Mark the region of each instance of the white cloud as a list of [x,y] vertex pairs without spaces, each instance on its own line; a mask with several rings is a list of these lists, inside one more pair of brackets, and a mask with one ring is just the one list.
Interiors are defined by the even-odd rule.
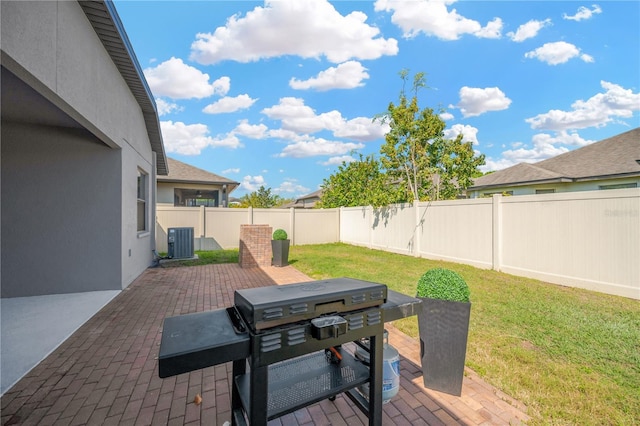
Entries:
[[618,85],[601,80],[601,86],[605,93],[598,93],[585,101],[581,100],[573,102],[571,111],[553,110],[524,120],[530,124],[532,129],[549,130],[559,131],[592,127],[600,127],[618,118],[631,118],[635,111],[640,111],[640,93],[635,93],[630,89],[626,89]]
[[380,38],[380,29],[365,23],[367,17],[363,12],[355,11],[345,16],[340,15],[331,3],[325,0],[266,0],[264,7],[257,7],[242,17],[238,15],[230,17],[224,27],[219,27],[212,33],[198,33],[191,47],[191,59],[203,64],[212,64],[225,60],[234,60],[240,62],[248,62],[286,55],[297,55],[304,58],[317,58],[326,57],[330,62],[339,63],[352,59],[376,59],[384,55],[396,55],[398,51],[397,40]]
[[459,134],[463,134],[463,142],[472,142],[473,145],[478,145],[479,143],[477,137],[478,129],[470,125],[454,124],[451,128],[445,129],[444,134],[445,138],[450,139],[455,139]]
[[240,168],[230,168],[222,171],[223,174],[235,174],[240,172]]
[[[300,98],[286,97],[280,99],[279,104],[263,109],[262,113],[275,120],[281,120],[282,130],[300,133],[310,134],[325,130],[331,131],[335,137],[342,137],[360,141],[369,141],[381,138],[388,132],[389,126],[378,122],[366,117],[359,117],[349,120],[344,119],[340,112],[335,110],[329,112],[318,114],[310,107],[304,104],[304,100]],[[269,133],[275,135],[274,130]]]
[[230,81],[229,77],[223,77],[209,84],[209,75],[191,66],[187,65],[179,58],[172,57],[172,58],[164,62],[153,68],[148,68],[144,70],[145,77],[153,93],[157,96],[165,96],[174,99],[206,98],[214,94],[225,95],[228,91],[230,87]]
[[589,55],[585,54],[580,54],[581,50],[574,45],[563,41],[546,43],[542,46],[532,51],[525,53],[525,58],[534,58],[547,63],[550,65],[556,65],[567,62],[574,57],[578,57],[586,62],[593,62],[593,58]]
[[593,143],[593,140],[585,140],[578,134],[574,132],[570,133],[565,131],[561,131],[554,136],[544,133],[534,135],[532,139],[532,148],[527,148],[526,144],[519,142],[512,143],[513,149],[507,150],[502,153],[502,157],[498,159],[487,158],[485,165],[481,167],[481,171],[500,170],[515,165],[522,162],[529,163],[535,163],[564,153],[570,151],[567,146],[576,147],[581,147]]
[[440,118],[445,121],[452,120],[454,117],[455,116],[451,113],[449,112],[445,112],[440,114]]
[[480,169],[484,171],[498,170],[512,166],[522,162],[529,163],[533,163],[568,152],[568,149],[564,147],[556,147],[552,144],[544,141],[535,141],[534,137],[534,145],[531,149],[522,148],[504,151],[501,158],[497,160],[491,159],[486,159],[486,164]]
[[456,40],[466,33],[481,38],[500,38],[503,24],[501,18],[495,18],[484,27],[477,21],[465,17],[459,14],[456,9],[448,10],[448,6],[452,5],[457,0],[426,0],[416,1],[394,0],[376,0],[375,5],[375,11],[381,11],[392,12],[392,22],[402,29],[406,38],[416,37],[421,32],[429,36],[432,35],[444,40]]
[[248,175],[243,177],[242,181],[240,184],[240,188],[247,190],[249,192],[253,192],[258,190],[262,186],[267,186],[264,177],[260,175],[254,176]]
[[486,112],[504,110],[508,108],[512,101],[497,87],[485,88],[473,88],[465,86],[459,90],[460,101],[458,105],[464,117],[478,116]]
[[575,15],[570,16],[565,13],[563,15],[563,19],[568,20],[579,21],[592,18],[594,14],[599,14],[603,11],[597,4],[592,5],[592,9],[588,9],[588,8],[584,6],[580,6],[577,11]]
[[291,140],[293,141],[300,140],[302,136],[295,132],[291,130],[279,129],[272,129],[267,132],[269,137],[278,139],[287,140]]
[[230,113],[249,108],[258,100],[256,99],[252,99],[248,94],[243,94],[235,97],[224,97],[213,103],[206,106],[203,110],[203,112],[210,114]]
[[369,75],[359,61],[348,61],[335,67],[331,67],[319,73],[316,77],[305,80],[300,80],[293,78],[289,81],[289,85],[294,89],[303,90],[314,89],[318,91],[325,91],[335,89],[349,89],[364,86],[363,80],[368,79]]
[[211,137],[207,126],[203,124],[192,124],[188,125],[181,122],[164,121],[160,122],[164,144],[168,153],[176,153],[186,155],[199,155],[203,149],[210,146],[215,147],[226,147],[234,149],[242,146],[239,140],[234,135],[227,135],[223,137]]
[[155,99],[159,117],[170,114],[174,112],[178,112],[183,111],[184,108],[175,103],[168,102],[160,98],[156,98]]
[[233,131],[233,133],[248,137],[252,139],[261,139],[265,138],[268,129],[266,125],[262,124],[254,125],[249,124],[247,119],[242,119]]
[[531,20],[517,28],[516,32],[510,32],[506,34],[512,41],[517,42],[521,42],[530,38],[536,37],[538,33],[543,27],[551,25],[551,19],[548,18],[543,21]]
[[345,154],[354,150],[363,148],[365,144],[357,143],[349,143],[334,141],[330,141],[320,138],[307,138],[307,140],[303,140],[287,145],[277,157],[283,157],[302,158],[316,156],[332,156]]
[[557,133],[553,136],[545,133],[541,133],[533,136],[534,145],[554,145],[558,144],[576,147],[580,147],[588,145],[596,141],[593,140],[586,140],[577,133],[573,132],[562,131]]
[[595,62],[595,59],[590,55],[586,54],[582,54],[581,56],[580,54],[580,59],[584,61],[584,62],[591,63]]
[[343,162],[348,163],[352,162],[357,160],[352,156],[350,155],[345,155],[341,156],[337,156],[329,158],[327,161],[320,162],[318,163],[324,166],[329,166],[342,165]]
[[382,138],[389,132],[390,128],[389,124],[385,123],[384,124],[365,117],[360,117],[350,120],[337,122],[335,127],[331,128],[335,137],[339,137],[351,139],[363,142],[371,141]]
[[309,188],[302,185],[298,184],[296,179],[287,179],[278,186],[279,187],[274,188],[273,192],[277,194],[281,194],[285,193],[292,194],[296,193],[297,194],[303,194],[309,192]]

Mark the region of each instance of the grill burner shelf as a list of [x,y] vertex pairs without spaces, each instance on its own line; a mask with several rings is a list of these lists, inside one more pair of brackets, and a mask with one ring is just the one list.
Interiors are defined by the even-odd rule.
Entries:
[[[369,368],[354,358],[345,351],[340,351],[343,358],[340,364],[333,364],[328,361],[325,353],[321,351],[271,365],[268,372],[269,379],[267,397],[267,421],[295,411],[301,408],[355,388],[369,380]],[[249,373],[235,378],[242,403],[249,413],[251,404],[249,395],[250,381]]]

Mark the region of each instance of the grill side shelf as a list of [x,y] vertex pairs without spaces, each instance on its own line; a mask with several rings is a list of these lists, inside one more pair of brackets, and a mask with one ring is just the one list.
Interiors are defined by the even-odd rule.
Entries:
[[[304,407],[352,389],[368,381],[370,376],[368,368],[346,351],[341,350],[342,360],[339,364],[333,364],[328,361],[324,351],[316,352],[270,365],[268,371],[267,419],[271,420]],[[234,377],[245,412],[250,412],[250,372]]]
[[159,377],[164,378],[224,363],[230,361],[247,358],[250,353],[250,336],[243,323],[235,323],[230,316],[228,310],[223,308],[215,310],[166,318],[163,324],[163,330],[158,359],[159,363]]

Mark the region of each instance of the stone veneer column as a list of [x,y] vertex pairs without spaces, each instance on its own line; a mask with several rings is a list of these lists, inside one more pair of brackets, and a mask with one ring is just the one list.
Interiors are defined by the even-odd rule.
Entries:
[[239,263],[240,267],[244,268],[260,266],[271,266],[272,254],[271,242],[272,236],[272,226],[266,225],[240,225]]

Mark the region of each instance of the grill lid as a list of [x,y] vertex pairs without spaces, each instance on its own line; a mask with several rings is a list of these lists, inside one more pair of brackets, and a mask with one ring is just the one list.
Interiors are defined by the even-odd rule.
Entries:
[[387,300],[387,286],[382,284],[348,278],[339,278],[305,283],[237,290],[234,294],[234,304],[247,323],[254,331],[317,317],[325,314],[347,312],[374,306],[381,306]]

